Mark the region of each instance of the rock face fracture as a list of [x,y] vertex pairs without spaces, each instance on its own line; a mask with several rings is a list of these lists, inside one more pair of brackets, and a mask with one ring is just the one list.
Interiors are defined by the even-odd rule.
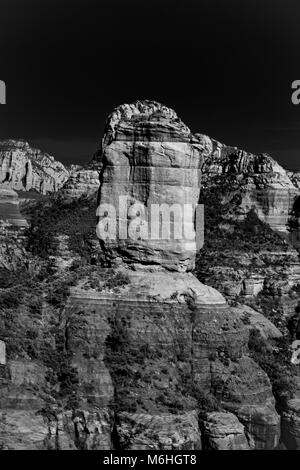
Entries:
[[[247,438],[229,439],[232,446],[237,442],[237,447],[275,448],[279,437],[279,417],[276,413],[269,380],[266,375],[247,355],[248,331],[242,321],[242,311],[230,308],[221,294],[214,289],[200,283],[191,272],[195,264],[196,245],[194,240],[133,239],[129,238],[103,241],[104,250],[110,260],[118,266],[117,270],[128,278],[126,285],[120,289],[118,295],[107,293],[105,297],[106,307],[99,298],[98,315],[103,318],[108,315],[113,318],[113,324],[120,322],[124,325],[123,333],[127,335],[128,348],[147,349],[150,353],[143,359],[143,367],[150,375],[148,387],[142,387],[143,378],[123,384],[112,369],[111,374],[119,407],[123,408],[121,396],[127,395],[127,400],[138,401],[133,419],[121,413],[118,431],[122,437],[126,425],[127,441],[119,439],[126,448],[132,448],[134,442],[140,442],[141,448],[150,448],[143,427],[139,426],[139,436],[135,425],[128,430],[129,423],[146,420],[156,423],[156,416],[161,414],[162,410],[177,414],[177,429],[186,421],[186,412],[198,412],[202,402],[210,398],[216,402],[221,409],[229,410],[237,416],[236,425],[243,436],[243,424]],[[103,141],[103,166],[99,196],[99,204],[112,204],[117,208],[120,197],[127,196],[129,201],[128,211],[125,215],[125,225],[131,221],[130,206],[141,202],[148,210],[153,204],[198,204],[200,188],[200,169],[210,150],[208,139],[199,134],[194,136],[172,110],[155,102],[139,101],[129,105],[119,106],[111,115],[108,120]],[[171,439],[171,431],[165,442],[156,443],[164,448],[184,448],[185,442]],[[199,448],[201,429],[198,437],[188,444],[190,448]],[[226,435],[223,419],[220,435]],[[192,223],[188,231],[195,230]],[[119,218],[116,225],[124,222]],[[112,365],[106,362],[108,368]],[[164,374],[159,373],[163,368]]]
[[[229,296],[198,280],[194,274],[197,246],[195,210],[201,196],[220,177],[230,180],[232,173],[237,186],[240,180],[239,174],[247,167],[248,177],[245,188],[251,187],[253,203],[257,204],[259,185],[272,162],[245,156],[236,162],[222,147],[207,136],[192,133],[173,110],[156,102],[146,100],[118,106],[108,118],[97,163],[100,173],[97,209],[98,220],[91,223],[89,207],[95,215],[94,196],[97,180],[95,168],[75,170],[59,193],[72,201],[67,203],[55,198],[48,207],[49,223],[39,224],[31,234],[31,243],[35,243],[32,257],[35,261],[42,255],[41,266],[45,267],[48,251],[39,255],[43,238],[52,243],[53,273],[47,286],[34,278],[35,302],[27,295],[28,289],[25,284],[22,303],[7,296],[0,322],[1,345],[0,384],[0,447],[6,449],[206,449],[276,449],[280,438],[280,417],[275,408],[275,401],[270,380],[249,349],[249,336],[255,329],[265,340],[281,338],[281,332],[260,313],[237,302],[232,306]],[[296,421],[299,407],[294,402],[284,412],[283,426],[291,444],[298,441]],[[264,280],[252,278],[244,289],[244,299],[255,297]],[[271,210],[268,221],[277,229],[283,228],[287,220]],[[164,236],[160,226],[165,222],[169,224],[170,236]],[[249,207],[241,202],[241,215],[253,206],[249,201]],[[190,211],[187,218],[177,218],[187,207]],[[8,265],[12,251],[9,245],[5,252]],[[90,225],[86,231],[87,219],[92,226],[94,239],[90,240]],[[288,213],[288,191],[282,200]],[[8,283],[8,290],[15,287],[15,277]],[[229,225],[226,212],[222,223],[225,228]],[[15,262],[18,267],[23,259],[23,251]],[[96,223],[99,240],[94,245]],[[292,183],[282,175],[286,188]],[[90,250],[85,258],[85,239]],[[229,258],[233,252],[231,247],[225,254]],[[182,229],[177,237],[178,222]],[[279,193],[274,179],[274,192]]]
[[0,187],[11,188],[9,189],[26,191],[33,190],[43,194],[57,191],[69,177],[69,173],[62,163],[55,160],[52,156],[37,149],[31,148],[28,143],[22,140],[5,140],[0,142]]

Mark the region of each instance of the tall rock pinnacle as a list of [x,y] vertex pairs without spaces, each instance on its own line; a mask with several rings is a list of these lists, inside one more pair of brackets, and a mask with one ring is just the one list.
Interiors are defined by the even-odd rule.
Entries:
[[[105,205],[112,205],[116,211],[116,239],[108,239],[102,236],[106,248],[114,258],[119,257],[128,262],[159,265],[175,271],[184,271],[193,269],[196,251],[196,245],[194,227],[194,214],[200,191],[200,169],[207,150],[207,143],[201,135],[193,136],[189,128],[181,121],[173,110],[156,102],[147,100],[118,106],[108,118],[103,141],[103,151],[102,156],[103,166],[99,196],[100,209],[98,214],[103,225],[105,216],[112,225],[115,211],[109,211]],[[143,222],[138,225],[137,215]]]

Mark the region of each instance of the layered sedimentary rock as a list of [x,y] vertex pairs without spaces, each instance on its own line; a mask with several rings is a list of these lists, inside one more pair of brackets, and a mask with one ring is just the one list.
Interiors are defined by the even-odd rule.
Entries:
[[204,184],[210,185],[215,184],[221,185],[231,183],[233,192],[232,196],[241,195],[240,208],[240,215],[242,216],[254,207],[260,219],[267,223],[275,230],[282,232],[287,232],[288,223],[294,208],[295,201],[299,196],[299,188],[296,182],[297,179],[282,167],[272,158],[266,154],[255,155],[233,147],[227,146],[212,139],[211,144],[212,152],[206,160],[202,168]]
[[236,416],[231,413],[217,412],[211,412],[204,418],[203,429],[205,448],[211,450],[249,450],[250,448],[245,433],[245,428],[239,421]]
[[78,198],[84,195],[90,196],[91,195],[97,193],[100,184],[99,179],[99,169],[80,168],[70,172],[70,176],[64,184],[60,191],[60,193],[63,197]]
[[34,190],[43,194],[54,192],[58,190],[68,178],[69,174],[68,170],[63,165],[48,154],[38,149],[31,148],[27,142],[20,140],[5,140],[0,142],[0,186],[16,190],[26,190],[24,191]]
[[[202,284],[192,275],[186,272],[193,268],[197,249],[195,239],[190,236],[194,229],[194,218],[190,220],[186,227],[187,238],[161,240],[158,236],[149,239],[149,222],[148,214],[154,204],[178,204],[180,208],[189,203],[194,208],[198,201],[200,184],[200,167],[210,151],[209,140],[200,135],[193,135],[172,110],[153,102],[137,102],[131,105],[123,105],[116,109],[109,118],[103,142],[103,168],[100,179],[99,204],[104,206],[103,211],[98,212],[100,222],[110,224],[115,212],[109,213],[110,205],[118,208],[120,197],[125,197],[128,204],[125,211],[117,214],[117,238],[101,237],[104,251],[110,260],[121,265],[120,272],[125,268],[129,282],[120,292],[118,296],[108,295],[105,300],[110,304],[109,313],[114,315],[114,321],[125,321],[124,326],[130,345],[138,344],[140,349],[146,346],[157,351],[162,345],[170,342],[168,350],[173,351],[171,345],[177,341],[188,345],[187,362],[192,364],[190,375],[200,394],[212,393],[223,407],[234,412],[246,427],[253,448],[273,448],[277,446],[279,433],[279,418],[275,410],[270,383],[265,373],[246,355],[249,331],[241,320],[241,312],[233,311],[217,291]],[[135,217],[139,217],[140,236],[121,238],[118,229],[127,228]],[[197,402],[181,383],[181,391],[189,398],[183,407],[197,410]],[[160,400],[153,386],[154,400],[152,404],[153,413],[158,413]],[[139,387],[141,406],[145,407],[150,399]],[[168,351],[164,364],[176,363],[176,358]],[[133,384],[126,389],[127,396],[137,393]],[[170,387],[171,378],[165,377],[165,387]],[[117,376],[113,376],[115,387],[119,387]],[[174,326],[177,317],[179,331]],[[148,229],[142,233],[142,224]]]
[[27,222],[21,214],[19,206],[18,194],[14,191],[9,189],[4,189],[0,187],[0,220],[19,227],[25,227],[28,225]]
[[283,441],[285,445],[288,450],[300,450],[300,399],[299,394],[298,396],[288,401],[285,408],[282,412],[282,433]]
[[[100,219],[105,213],[105,204],[113,205],[117,212],[116,240],[110,240],[105,246],[112,256],[143,263],[162,265],[171,269],[186,271],[193,266],[195,247],[193,220],[181,220],[180,228],[186,233],[178,242],[161,237],[155,232],[160,229],[156,223],[147,223],[160,205],[165,203],[168,208],[175,203],[178,210],[183,212],[186,204],[194,208],[198,201],[200,186],[200,168],[205,152],[202,144],[179,119],[174,111],[154,102],[137,102],[132,105],[124,105],[117,108],[108,119],[103,145],[103,167],[100,177],[102,181],[98,199],[104,209],[99,213]],[[128,222],[138,214],[146,222],[140,225],[140,235],[127,237]],[[122,202],[121,198],[125,199],[124,208],[119,209]],[[176,226],[173,222],[171,230]],[[114,214],[110,217],[114,220]]]
[[[246,299],[255,297],[264,290],[267,290],[274,295],[287,295],[293,287],[297,286],[300,282],[300,265],[298,252],[290,246],[283,246],[284,251],[279,247],[274,246],[273,251],[266,251],[261,244],[261,250],[253,251],[249,242],[248,251],[230,250],[232,251],[222,250],[220,254],[219,250],[212,251],[211,255],[216,261],[209,266],[207,272],[209,278],[214,279],[213,285],[230,298],[234,298],[238,296],[242,296]],[[200,256],[199,265],[201,270],[201,258]]]
[[134,414],[126,413],[120,413],[118,419],[118,423],[116,428],[121,446],[127,450],[179,450],[183,449],[188,450],[200,450],[202,446],[197,411],[190,411],[177,416],[171,413],[162,413],[157,415],[153,415],[148,413],[138,413]]
[[[146,101],[118,107],[109,118],[102,145],[102,167],[100,179],[98,223],[114,221],[110,208],[119,208],[120,196],[125,198],[126,204],[117,215],[117,228],[136,228],[122,238],[118,229],[115,238],[102,237],[100,244],[109,267],[98,270],[98,266],[91,264],[83,276],[75,277],[69,297],[60,286],[75,268],[67,264],[71,251],[68,237],[77,233],[77,227],[66,236],[58,237],[58,271],[53,275],[48,293],[38,292],[34,303],[29,299],[14,309],[13,316],[10,307],[0,319],[0,333],[7,346],[7,359],[0,369],[0,447],[5,448],[82,449],[201,449],[208,441],[210,448],[244,449],[249,448],[276,448],[279,438],[279,418],[268,377],[249,356],[248,344],[250,328],[262,329],[268,335],[276,335],[269,324],[248,325],[243,306],[230,307],[221,292],[198,281],[192,273],[197,249],[194,230],[194,210],[199,199],[201,166],[212,150],[210,139],[200,135],[193,135],[173,111],[157,103]],[[190,203],[192,207],[192,218],[182,222],[185,237],[162,237],[160,232],[148,240],[143,230],[151,205],[163,203],[168,207],[176,203],[179,209]],[[208,415],[205,424],[198,417],[213,408],[217,415]],[[176,230],[176,220],[171,217],[167,222]]]

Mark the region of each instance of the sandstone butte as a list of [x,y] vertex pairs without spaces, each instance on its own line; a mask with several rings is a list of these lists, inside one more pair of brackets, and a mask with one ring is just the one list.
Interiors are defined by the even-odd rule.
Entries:
[[[6,360],[4,345],[2,351],[3,386],[0,390],[0,444],[2,448],[65,449],[241,449],[276,449],[280,439],[280,421],[268,376],[250,356],[248,348],[249,326],[244,320],[245,310],[241,305],[232,308],[219,291],[200,282],[194,275],[196,244],[190,241],[174,241],[117,239],[113,241],[101,240],[101,249],[112,266],[113,275],[127,280],[119,286],[106,285],[100,290],[74,287],[61,315],[62,324],[72,368],[77,374],[76,407],[72,409],[57,408],[54,398],[46,400],[36,389],[45,383],[46,369],[39,361]],[[119,196],[126,196],[131,203],[142,202],[147,208],[153,203],[198,204],[200,191],[205,191],[209,181],[232,173],[250,191],[240,205],[245,212],[253,203],[271,208],[267,222],[283,231],[293,202],[291,193],[297,195],[297,189],[278,164],[267,156],[255,157],[234,149],[230,150],[206,136],[192,133],[173,110],[153,101],[138,101],[117,107],[108,118],[102,142],[98,204],[109,203],[117,204]],[[284,415],[286,433],[299,443],[299,430],[293,422],[298,410],[294,402]],[[266,334],[276,338],[280,334],[268,321],[256,316],[254,320]],[[76,192],[76,175],[66,184],[68,197]],[[267,200],[260,198],[263,185],[270,185]],[[203,411],[201,404],[210,398],[212,411]],[[281,201],[285,214],[277,213],[276,197]],[[78,176],[81,195],[85,174]],[[260,217],[266,217],[265,211],[261,210]],[[269,181],[265,176],[268,171],[271,175]],[[195,226],[189,225],[188,230],[193,231]]]

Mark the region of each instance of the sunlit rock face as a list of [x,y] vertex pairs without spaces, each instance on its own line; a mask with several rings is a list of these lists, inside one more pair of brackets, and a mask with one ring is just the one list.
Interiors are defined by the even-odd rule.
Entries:
[[99,171],[95,169],[85,168],[82,168],[71,171],[69,178],[58,193],[65,198],[73,198],[71,199],[79,198],[84,195],[89,196],[93,194],[97,193],[100,184],[99,179]]
[[207,450],[249,450],[250,448],[245,433],[245,429],[234,414],[222,412],[210,412],[205,418],[203,424],[203,435],[204,448]]
[[0,220],[8,223],[15,226],[22,227],[27,227],[28,224],[20,212],[19,204],[18,195],[15,191],[8,189],[1,188],[0,184]]
[[[78,296],[95,296],[98,300],[97,314],[111,325],[121,324],[126,340],[124,348],[118,357],[132,357],[138,379],[124,384],[115,370],[115,351],[106,354],[106,366],[111,376],[116,396],[125,397],[119,402],[120,412],[117,416],[119,441],[129,436],[123,446],[129,448],[139,444],[143,448],[150,448],[149,440],[156,445],[156,433],[143,432],[147,422],[159,424],[161,415],[168,412],[167,398],[161,398],[162,391],[167,389],[174,400],[180,402],[174,412],[177,416],[177,429],[185,425],[187,412],[197,413],[198,407],[197,401],[188,385],[190,379],[202,394],[212,393],[223,408],[235,414],[239,436],[235,439],[230,430],[223,443],[234,448],[275,448],[279,438],[279,417],[275,409],[270,383],[266,375],[247,355],[249,330],[242,320],[243,309],[231,309],[218,291],[201,283],[188,271],[193,268],[197,246],[195,241],[175,240],[131,239],[118,237],[114,240],[103,237],[101,243],[107,258],[116,262],[118,274],[127,275],[127,283],[122,287],[93,294],[76,292]],[[129,207],[117,221],[117,227],[123,224],[127,227],[136,214],[130,213],[130,204],[142,203],[147,210],[154,204],[191,204],[194,208],[198,201],[200,189],[200,169],[214,146],[209,138],[199,134],[193,135],[173,111],[157,103],[146,101],[118,107],[108,119],[102,149],[103,170],[100,177],[99,206],[105,205],[99,220],[110,220],[109,203],[118,208],[120,195],[129,201]],[[199,448],[201,430],[191,424],[190,448]],[[136,413],[126,410],[126,401],[139,397]],[[138,358],[139,351],[150,350],[149,356],[144,356],[141,369]],[[114,326],[108,337],[115,344],[119,340]],[[174,421],[168,419],[170,437],[175,431]],[[144,380],[145,373],[153,376],[147,386]],[[182,448],[172,440],[167,448]],[[136,434],[135,425],[141,422],[141,432]],[[162,369],[167,372],[156,378],[156,371]],[[194,222],[187,227],[191,234],[194,230]],[[243,433],[244,425],[249,444]],[[179,354],[176,345],[183,347]],[[182,380],[182,370],[186,376]]]
[[25,191],[34,190],[40,193],[44,194],[57,191],[63,184],[68,179],[69,173],[62,163],[55,160],[52,156],[37,149],[32,148],[28,143],[22,140],[5,140],[0,142],[0,185],[6,188]]
[[[249,356],[248,344],[250,327],[245,323],[243,306],[230,307],[221,293],[212,287],[201,283],[191,272],[197,247],[194,240],[117,238],[113,241],[105,239],[101,243],[105,256],[113,262],[111,267],[89,265],[73,283],[67,300],[58,293],[59,306],[42,303],[40,314],[22,304],[14,313],[12,323],[27,331],[33,326],[40,333],[33,343],[35,356],[29,360],[27,354],[11,356],[12,339],[3,334],[7,353],[2,353],[0,372],[0,447],[6,449],[77,449],[84,450],[118,449],[197,450],[208,442],[208,447],[221,449],[276,448],[279,437],[279,417],[276,411],[270,382],[266,374]],[[116,109],[108,120],[102,147],[103,170],[100,177],[99,205],[119,202],[120,195],[130,202],[143,203],[147,209],[153,204],[197,204],[200,190],[200,167],[212,150],[212,140],[199,134],[193,136],[173,111],[158,103],[146,101],[122,106]],[[72,254],[67,237],[57,233],[56,282],[64,279],[62,274],[71,271],[69,264]],[[86,173],[78,175],[66,185],[76,198],[84,190]],[[206,416],[206,423],[200,423],[200,415],[215,407],[219,414]],[[133,218],[128,208],[123,217],[127,227]],[[47,353],[44,364],[39,361],[45,348]],[[194,236],[194,225],[190,223],[186,228]],[[269,326],[264,324],[261,328],[269,334]]]
[[227,146],[214,140],[211,153],[206,159],[202,169],[203,179],[203,183],[208,185],[228,183],[230,179],[234,196],[238,191],[241,197],[240,206],[240,212],[241,216],[247,213],[251,208],[255,208],[259,218],[270,225],[272,229],[286,233],[289,221],[294,205],[296,199],[300,193],[297,176],[281,167],[274,159],[267,154],[262,154],[256,155],[246,152],[235,147]]
[[[202,141],[192,134],[187,126],[179,119],[174,111],[158,103],[149,101],[137,102],[120,106],[109,116],[103,141],[103,170],[100,177],[101,181],[99,196],[99,204],[112,204],[117,212],[117,240],[105,241],[105,246],[113,257],[121,257],[124,261],[160,265],[172,270],[185,271],[193,268],[196,249],[193,214],[199,198],[200,186],[200,167],[206,153],[206,148]],[[159,218],[155,219],[156,211],[163,203],[169,211],[172,205],[176,204],[178,212],[171,216],[169,227],[171,231],[171,240],[159,235]],[[130,222],[137,214],[148,223],[140,227],[140,232],[130,237],[123,237],[121,233],[130,228]],[[126,198],[126,207],[120,210],[120,198]],[[191,218],[185,210],[188,205],[191,209]],[[184,236],[178,237],[176,230]],[[104,209],[99,215],[103,215]]]

